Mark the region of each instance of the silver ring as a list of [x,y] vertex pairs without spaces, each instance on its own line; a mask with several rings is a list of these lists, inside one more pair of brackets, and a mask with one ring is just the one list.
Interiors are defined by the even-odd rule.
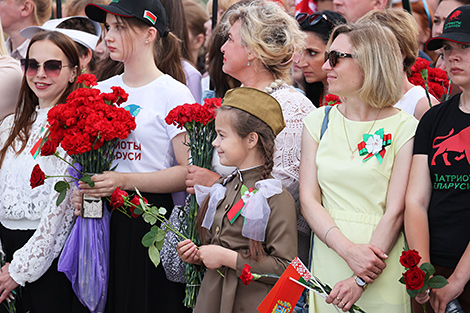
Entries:
[[343,307],[344,307],[345,304],[341,301],[338,306]]

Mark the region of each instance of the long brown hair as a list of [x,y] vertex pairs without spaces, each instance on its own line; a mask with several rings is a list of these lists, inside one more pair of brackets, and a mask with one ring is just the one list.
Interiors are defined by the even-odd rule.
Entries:
[[[8,137],[0,151],[0,166],[2,165],[7,150],[11,147],[16,151],[17,155],[23,151],[29,138],[31,126],[34,122],[36,118],[36,108],[39,104],[39,99],[27,83],[26,76],[24,74],[15,113],[13,126]],[[27,50],[26,58],[29,58],[30,47],[36,42],[47,40],[56,45],[66,55],[70,67],[79,67],[79,54],[74,41],[67,36],[59,32],[53,31],[45,31],[35,35],[31,40]],[[67,96],[78,86],[74,83],[69,83],[59,99],[58,103],[65,103]],[[21,143],[21,147],[16,147],[14,143],[17,137]]]
[[[157,37],[154,43],[154,61],[159,70],[171,76],[185,85],[186,81],[185,76],[181,62],[181,50],[179,40],[173,33],[169,32],[166,36],[162,37],[157,33]],[[116,19],[131,29],[135,27],[141,29],[146,29],[150,26],[144,22],[134,17],[123,17],[115,15]]]
[[[263,170],[260,175],[260,180],[269,178],[274,164],[273,161],[273,157],[275,142],[274,143],[275,137],[273,130],[264,122],[258,118],[242,110],[228,106],[223,106],[218,109],[218,112],[222,111],[231,112],[233,116],[232,120],[232,126],[241,138],[246,138],[250,133],[254,132],[258,134],[258,139],[257,148],[260,155],[263,156],[265,162]],[[266,253],[263,247],[263,242],[250,239],[249,242],[249,253],[242,256],[246,258],[249,257],[258,262]],[[209,197],[207,197],[201,206],[198,215],[198,228],[200,237],[202,242],[205,242],[206,238],[206,232],[201,226],[207,210]]]

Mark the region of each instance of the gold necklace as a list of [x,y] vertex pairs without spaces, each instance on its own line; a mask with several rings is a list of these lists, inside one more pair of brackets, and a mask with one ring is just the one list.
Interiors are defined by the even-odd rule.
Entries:
[[[358,145],[355,146],[357,147],[353,150],[351,147],[346,128],[345,121],[346,117],[345,116],[346,112],[343,113],[345,113],[343,116],[343,127],[345,134],[346,139],[347,141],[348,147],[351,153],[350,160],[351,158],[351,162],[354,158],[354,154],[358,148]],[[369,135],[374,126],[382,109],[381,107],[379,110],[379,111],[367,133]]]

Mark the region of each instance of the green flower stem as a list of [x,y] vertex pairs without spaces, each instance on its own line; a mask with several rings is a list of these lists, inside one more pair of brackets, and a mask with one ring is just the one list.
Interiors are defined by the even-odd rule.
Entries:
[[428,71],[427,69],[423,69],[420,73],[424,81],[425,85],[425,90],[426,96],[428,100],[429,106],[432,107],[432,105],[429,92],[428,81]]

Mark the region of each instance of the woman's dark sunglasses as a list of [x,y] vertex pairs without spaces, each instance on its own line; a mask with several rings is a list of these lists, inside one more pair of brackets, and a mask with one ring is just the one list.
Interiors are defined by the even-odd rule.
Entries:
[[21,65],[26,75],[31,76],[36,75],[41,65],[42,66],[47,76],[51,77],[55,77],[59,76],[61,71],[62,67],[66,67],[69,65],[62,65],[62,60],[46,60],[43,64],[39,64],[35,59],[20,59]]
[[325,14],[319,13],[315,13],[311,15],[309,15],[306,13],[300,13],[296,15],[296,19],[299,24],[299,25],[305,22],[306,21],[311,26],[315,25],[321,21],[322,19],[329,23],[331,27],[335,27],[334,23],[331,22]]
[[342,52],[338,52],[333,50],[334,51],[326,52],[325,53],[325,63],[328,59],[329,63],[329,64],[332,68],[336,66],[339,58],[350,58],[355,57],[351,54]]

